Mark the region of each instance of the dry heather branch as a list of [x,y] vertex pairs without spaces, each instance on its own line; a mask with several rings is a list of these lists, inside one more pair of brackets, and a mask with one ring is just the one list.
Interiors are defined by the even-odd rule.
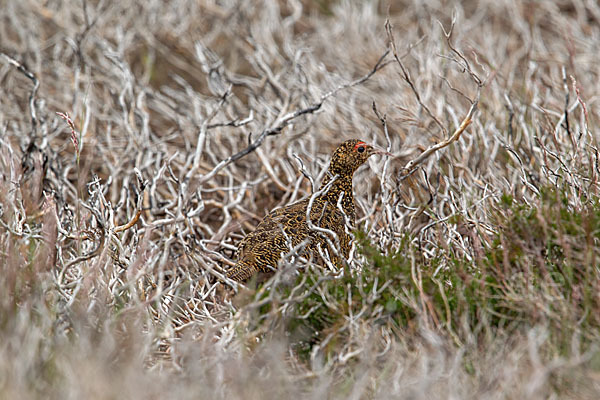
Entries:
[[[451,398],[599,398],[597,365],[599,272],[598,211],[600,165],[595,124],[599,119],[600,71],[597,66],[600,8],[596,1],[527,2],[526,7],[492,0],[452,2],[462,20],[439,28],[437,22],[452,19],[445,1],[358,2],[157,0],[119,2],[66,0],[61,2],[3,1],[0,14],[0,322],[0,392],[11,398],[129,397],[268,399],[281,397],[402,399]],[[325,174],[329,147],[353,135],[382,144],[398,158],[372,159],[354,180],[360,242],[343,271],[329,271],[302,257],[303,242],[283,255],[278,273],[255,293],[241,290],[236,298],[223,298],[224,267],[230,263],[238,241],[269,210],[313,194]],[[73,119],[65,125],[55,111],[68,111]]]
[[439,121],[431,111],[427,105],[423,103],[422,99],[411,78],[410,75],[398,55],[395,41],[392,30],[392,24],[387,19],[385,25],[386,32],[388,36],[388,40],[392,48],[394,58],[399,66],[403,75],[403,79],[408,83],[419,104],[435,122],[438,126],[445,136],[447,136],[447,130],[443,124]]
[[266,137],[278,134],[288,125],[294,120],[302,115],[311,114],[319,110],[327,99],[335,95],[342,90],[362,84],[374,75],[378,71],[385,67],[390,62],[384,62],[385,57],[390,53],[388,49],[381,56],[371,70],[362,77],[350,82],[340,85],[334,89],[322,95],[319,100],[306,107],[301,108],[286,114],[274,122],[272,126],[262,131],[258,138],[252,142],[244,149],[219,162],[211,171],[199,178],[200,183],[204,183],[212,178],[221,170],[230,164],[242,158],[256,150],[262,144]]
[[[469,110],[457,129],[448,138],[448,132],[445,127],[422,100],[421,96],[402,61],[398,54],[395,41],[392,30],[392,24],[386,19],[385,27],[389,42],[395,59],[401,70],[403,78],[410,87],[418,103],[427,113],[440,128],[446,138],[440,142],[427,148],[417,157],[409,161],[403,168],[401,172],[401,177],[405,178],[413,173],[420,164],[433,154],[445,147],[460,139],[461,135],[470,124],[479,104],[480,96],[484,83],[472,69],[470,64],[463,54],[455,48],[451,41],[452,35],[456,21],[455,15],[447,32],[441,24],[447,44],[451,51],[458,59],[451,59],[456,63],[464,68],[476,85],[476,96],[472,99],[451,86],[454,91],[458,91],[465,98],[469,101],[471,105]],[[383,119],[376,110],[374,105],[374,110],[379,119],[383,122],[384,130],[387,130],[387,125]]]
[[30,111],[32,131],[31,135],[33,139],[37,133],[38,120],[37,116],[36,107],[35,100],[36,102],[36,96],[40,83],[36,76],[23,64],[19,62],[5,53],[1,51],[0,53],[7,62],[17,68],[17,70],[27,77],[33,83],[33,87],[30,93],[28,102]]
[[424,151],[416,158],[410,161],[405,165],[401,174],[405,177],[411,174],[415,171],[417,166],[426,160],[430,156],[436,152],[458,140],[467,127],[471,124],[473,115],[477,109],[477,105],[478,99],[476,99],[470,108],[467,114],[459,126],[450,137],[437,144],[431,146]]

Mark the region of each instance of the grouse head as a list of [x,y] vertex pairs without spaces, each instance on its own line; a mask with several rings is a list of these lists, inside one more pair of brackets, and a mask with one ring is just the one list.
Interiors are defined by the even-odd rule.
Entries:
[[329,168],[330,172],[335,175],[337,174],[341,176],[352,176],[355,171],[371,156],[377,154],[392,155],[383,150],[372,146],[361,140],[356,139],[352,139],[344,142],[334,151]]

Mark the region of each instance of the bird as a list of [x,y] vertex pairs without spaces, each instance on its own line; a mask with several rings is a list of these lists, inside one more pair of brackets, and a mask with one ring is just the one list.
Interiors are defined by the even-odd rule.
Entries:
[[392,154],[358,139],[343,141],[333,152],[328,169],[319,190],[309,197],[289,205],[274,210],[267,214],[257,226],[255,230],[244,237],[239,244],[235,256],[235,265],[226,271],[227,278],[239,282],[247,281],[259,272],[269,275],[276,270],[280,258],[292,249],[300,249],[299,255],[305,255],[307,251],[317,256],[319,248],[328,253],[331,261],[338,266],[343,266],[341,257],[348,258],[352,239],[350,232],[354,227],[356,218],[353,190],[353,174],[370,156],[379,154],[388,156]]

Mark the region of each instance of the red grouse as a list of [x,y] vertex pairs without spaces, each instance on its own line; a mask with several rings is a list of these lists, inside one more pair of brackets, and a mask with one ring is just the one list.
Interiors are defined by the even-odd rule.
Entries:
[[[236,255],[237,259],[235,266],[227,271],[227,277],[238,282],[246,281],[258,272],[269,273],[276,269],[280,258],[294,247],[304,248],[303,255],[307,250],[317,257],[319,246],[328,252],[332,261],[338,265],[342,265],[339,256],[348,257],[351,246],[350,228],[354,227],[356,218],[352,182],[354,172],[372,155],[379,154],[391,155],[384,151],[373,147],[360,140],[353,139],[343,142],[334,152],[325,178],[318,193],[311,204],[310,197],[292,204],[274,210],[264,217],[255,230],[247,235],[239,244]],[[307,212],[310,204],[310,220],[307,222]],[[332,245],[337,248],[331,250]]]

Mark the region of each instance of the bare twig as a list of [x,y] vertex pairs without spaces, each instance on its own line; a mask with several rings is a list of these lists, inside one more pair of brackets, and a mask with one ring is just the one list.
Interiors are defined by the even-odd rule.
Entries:
[[40,84],[37,78],[24,64],[9,56],[5,52],[0,52],[0,55],[2,55],[8,63],[14,66],[20,72],[33,82],[33,87],[30,93],[29,98],[29,104],[31,120],[32,130],[32,137],[36,137],[38,121],[36,108],[35,103],[35,98]]
[[413,173],[417,166],[426,160],[430,156],[436,152],[458,140],[467,127],[471,124],[473,116],[477,109],[477,100],[471,106],[467,114],[459,126],[449,138],[429,147],[416,158],[408,162],[402,170],[401,175],[405,177]]
[[363,83],[388,64],[384,62],[385,57],[389,54],[389,49],[381,56],[372,69],[362,77],[350,82],[343,84],[321,96],[319,100],[306,107],[297,109],[285,115],[279,119],[269,128],[263,130],[259,136],[244,149],[219,162],[210,172],[199,178],[200,183],[204,183],[212,178],[221,170],[227,166],[251,153],[261,146],[266,137],[278,134],[288,125],[294,120],[303,115],[311,114],[319,110],[325,101],[329,98],[336,95],[339,91],[359,85]]
[[445,127],[431,111],[428,106],[424,104],[419,93],[412,80],[408,71],[405,67],[401,60],[401,57],[398,56],[395,40],[393,35],[391,23],[387,19],[385,26],[388,37],[388,40],[392,49],[394,57],[401,70],[404,79],[410,87],[416,98],[418,103],[422,107],[438,126],[444,135],[447,136],[447,131]]

